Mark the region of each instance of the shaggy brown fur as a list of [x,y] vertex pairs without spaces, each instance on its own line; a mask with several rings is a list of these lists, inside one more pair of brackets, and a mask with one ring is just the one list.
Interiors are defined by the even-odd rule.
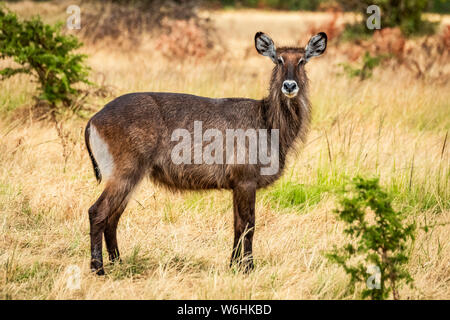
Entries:
[[[127,204],[130,194],[142,178],[147,175],[154,181],[173,189],[233,189],[234,225],[235,235],[231,262],[237,262],[247,270],[253,269],[252,243],[255,221],[255,190],[269,185],[279,178],[284,168],[286,156],[298,137],[304,142],[310,120],[310,104],[308,98],[308,82],[304,67],[308,53],[312,56],[322,54],[313,51],[312,38],[306,52],[301,48],[279,48],[276,52],[267,50],[264,45],[272,40],[260,32],[254,37],[258,52],[264,55],[272,54],[272,59],[276,64],[272,73],[269,96],[261,100],[238,98],[213,99],[185,94],[165,93],[135,93],[124,95],[109,103],[89,120],[85,131],[87,147],[94,167],[97,179],[101,180],[103,174],[98,167],[99,160],[94,157],[95,151],[90,143],[90,135],[93,127],[106,144],[114,162],[114,168],[100,197],[89,210],[91,245],[91,269],[103,275],[102,246],[103,233],[111,261],[119,259],[116,231],[119,219]],[[225,135],[226,129],[265,129],[279,129],[279,171],[273,175],[260,175],[261,163],[253,164],[174,164],[171,160],[171,152],[177,142],[171,141],[172,132],[181,127],[193,133],[194,121],[202,121],[204,131],[211,128],[220,130]],[[282,83],[288,79],[297,82],[299,89],[297,96],[289,98],[281,92]],[[322,40],[326,41],[326,35],[321,34]],[[268,133],[268,147],[271,138]]]

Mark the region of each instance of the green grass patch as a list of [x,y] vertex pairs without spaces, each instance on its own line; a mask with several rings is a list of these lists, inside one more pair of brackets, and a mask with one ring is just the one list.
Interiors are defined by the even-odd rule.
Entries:
[[311,185],[301,184],[287,180],[276,184],[272,189],[267,192],[266,196],[274,209],[294,209],[300,211],[318,204],[322,199],[324,195],[330,189],[326,186],[318,185]]
[[133,278],[142,275],[149,269],[149,265],[150,259],[149,257],[140,253],[141,250],[139,246],[135,246],[132,251],[131,255],[125,258],[121,261],[110,266],[112,267],[111,270],[107,270],[108,275],[115,280],[118,280],[128,278]]
[[[25,292],[38,299],[43,299],[52,288],[54,280],[55,269],[57,272],[57,267],[51,264],[37,261],[30,265],[18,265],[13,254],[1,266],[4,276],[4,284],[0,290],[0,299],[17,299]],[[20,287],[20,293],[12,289],[12,287],[17,287],[18,284]],[[16,297],[17,293],[20,295]]]
[[430,211],[438,214],[446,210],[450,209],[450,185],[448,182],[449,177],[448,174],[439,181],[431,185],[422,181],[413,181],[411,182],[407,179],[393,179],[387,189],[389,193],[393,195],[394,201],[400,205],[404,210],[409,211],[419,210],[420,212],[425,211]]
[[23,267],[22,266],[14,268],[9,280],[13,282],[17,282],[24,283],[33,280],[41,280],[46,278],[50,276],[52,272],[52,268],[48,263],[35,262],[31,266]]

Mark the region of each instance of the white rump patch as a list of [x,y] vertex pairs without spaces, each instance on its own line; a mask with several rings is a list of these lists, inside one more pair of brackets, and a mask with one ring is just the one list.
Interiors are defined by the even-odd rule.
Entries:
[[112,174],[114,167],[114,161],[112,156],[109,151],[107,143],[103,139],[99,134],[95,126],[91,124],[90,128],[89,141],[91,148],[92,152],[100,170],[102,177],[106,181]]

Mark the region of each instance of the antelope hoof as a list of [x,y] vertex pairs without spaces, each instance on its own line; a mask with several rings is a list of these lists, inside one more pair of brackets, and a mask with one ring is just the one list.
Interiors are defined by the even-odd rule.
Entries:
[[122,264],[122,259],[119,257],[110,257],[110,262],[113,264]]
[[97,260],[92,260],[91,263],[91,272],[93,272],[100,276],[105,275],[105,274],[102,263],[101,263]]
[[118,254],[114,253],[113,254],[109,254],[109,258],[110,262],[114,264],[117,263],[122,263],[122,260]]
[[255,268],[253,260],[253,257],[248,257],[246,258],[237,260],[232,258],[230,264],[230,268],[232,268],[235,264],[238,269],[238,270],[244,273],[245,274],[247,274],[254,270]]

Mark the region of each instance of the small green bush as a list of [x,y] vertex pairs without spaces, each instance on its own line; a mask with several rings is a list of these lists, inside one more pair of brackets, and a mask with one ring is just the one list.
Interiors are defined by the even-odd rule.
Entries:
[[369,52],[365,52],[364,57],[363,55],[362,63],[360,67],[355,67],[347,63],[343,63],[339,64],[343,67],[345,74],[352,78],[357,76],[360,80],[364,80],[371,77],[374,69],[379,66],[382,61],[387,57],[383,55],[371,56]]
[[363,18],[361,22],[355,25],[351,24],[347,24],[343,34],[344,38],[350,40],[353,38],[366,37],[367,34],[372,34],[374,30],[369,30],[366,26],[366,20],[369,16],[366,11],[368,6],[373,5],[377,5],[380,9],[381,28],[395,27],[399,27],[405,35],[410,36],[416,35],[431,34],[435,33],[438,23],[432,22],[422,19],[422,15],[426,10],[430,8],[430,0],[354,0],[350,1],[346,0],[337,0],[345,10],[356,10],[360,12]]
[[20,21],[16,14],[0,7],[0,59],[12,58],[20,67],[7,67],[0,70],[0,76],[4,79],[20,73],[31,74],[39,84],[39,99],[47,101],[52,112],[58,111],[62,107],[76,111],[81,106],[75,102],[82,91],[73,86],[78,83],[90,84],[88,77],[89,68],[84,65],[85,55],[72,52],[82,46],[76,37],[61,35],[62,24],[50,25],[44,24],[38,16],[28,20]]
[[370,39],[373,35],[374,30],[372,30],[368,29],[366,25],[364,19],[363,23],[349,23],[345,24],[344,28],[340,36],[339,35],[339,39],[345,42],[345,41],[349,41],[351,42],[357,40],[366,40]]
[[398,288],[403,282],[411,284],[413,279],[404,266],[409,260],[409,251],[408,244],[410,240],[414,240],[415,224],[405,224],[403,215],[392,208],[390,196],[380,188],[378,179],[366,179],[357,177],[344,189],[339,202],[340,206],[335,211],[339,220],[344,221],[346,225],[344,233],[351,237],[351,241],[347,244],[340,248],[336,248],[325,255],[332,261],[343,267],[346,273],[351,276],[350,283],[353,289],[358,281],[366,283],[368,277],[367,268],[373,264],[380,269],[380,279],[379,288],[367,288],[362,291],[362,298],[369,297],[376,300],[386,299],[391,291],[394,299],[399,299]]

